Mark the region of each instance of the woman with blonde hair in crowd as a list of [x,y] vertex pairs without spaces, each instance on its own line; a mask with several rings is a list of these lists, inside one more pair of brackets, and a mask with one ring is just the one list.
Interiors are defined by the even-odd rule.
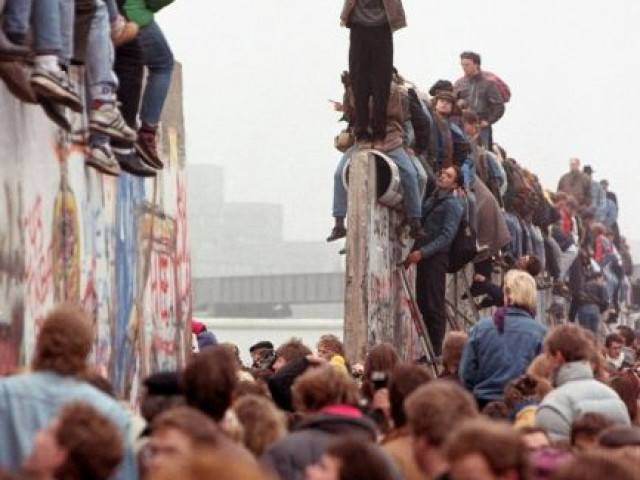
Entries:
[[272,444],[284,436],[287,432],[285,415],[279,410],[275,406],[267,397],[250,394],[242,397],[234,403],[233,408],[236,416],[243,428],[243,436],[242,441],[249,451],[258,457]]

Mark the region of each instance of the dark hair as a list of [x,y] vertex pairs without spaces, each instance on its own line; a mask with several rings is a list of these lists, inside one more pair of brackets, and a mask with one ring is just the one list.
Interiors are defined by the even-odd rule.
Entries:
[[481,65],[481,58],[479,54],[475,52],[469,51],[465,51],[460,54],[460,59],[467,59],[472,61],[477,65]]
[[404,400],[415,390],[421,385],[433,379],[429,371],[424,366],[408,364],[397,364],[390,372],[388,388],[389,390],[389,398],[391,409],[391,416],[393,420],[395,428],[403,427],[406,423],[406,418],[404,410]]
[[374,346],[369,352],[365,359],[363,373],[363,381],[361,389],[362,395],[368,400],[372,399],[375,388],[371,380],[371,376],[373,372],[382,371],[388,375],[392,368],[401,361],[399,354],[393,345],[387,342],[383,342]]
[[33,365],[33,370],[48,370],[63,375],[71,376],[86,373],[88,368],[87,359],[92,347],[93,339],[93,332],[92,327],[85,313],[79,306],[68,303],[63,303],[52,310],[48,313],[40,330],[36,343]]
[[231,404],[232,396],[238,381],[236,371],[238,362],[229,348],[220,345],[210,347],[192,357],[185,369],[182,379],[182,388],[187,404],[200,410],[215,420],[220,421]]
[[303,344],[302,340],[298,338],[291,338],[291,339],[279,346],[276,350],[276,355],[283,358],[287,363],[297,358],[305,357],[312,354],[312,351],[307,346]]
[[637,476],[631,463],[620,461],[616,458],[612,458],[610,453],[591,451],[590,452],[577,454],[574,458],[561,465],[554,472],[551,477],[552,480],[600,480],[605,479],[628,480],[637,480]]
[[388,464],[382,454],[373,442],[368,442],[360,438],[348,437],[344,437],[332,443],[326,452],[327,455],[338,460],[340,464],[338,476],[339,480],[391,480],[392,476]]
[[601,431],[598,437],[598,444],[603,447],[608,448],[619,448],[627,446],[633,446],[635,447],[640,446],[640,427],[630,426],[615,425]]
[[57,416],[59,424],[56,434],[56,441],[69,453],[64,463],[55,473],[55,478],[63,478],[71,480],[83,480],[87,479],[102,480],[107,480],[115,470],[124,456],[123,439],[117,425],[108,417],[92,406],[81,402],[72,402],[64,405],[61,411]]
[[534,255],[530,255],[524,270],[532,276],[532,277],[536,277],[542,270],[542,265],[540,259]]
[[615,425],[615,421],[609,417],[599,413],[589,412],[580,416],[572,423],[570,437],[571,445],[575,445],[576,440],[579,435],[585,435],[594,439],[599,433],[612,426]]
[[504,389],[504,401],[505,405],[510,411],[514,409],[519,402],[528,399],[532,399],[540,400],[537,398],[538,392],[538,380],[533,376],[525,374],[508,382]]
[[223,435],[215,422],[202,412],[190,407],[184,406],[178,406],[162,413],[155,418],[149,426],[151,434],[167,429],[174,429],[181,432],[190,439],[194,446],[216,446],[224,435]]
[[479,122],[479,118],[477,114],[474,112],[470,110],[464,110],[462,115],[463,123],[470,124],[476,124]]
[[252,353],[256,350],[261,349],[274,349],[273,343],[269,341],[260,341],[253,345],[249,348],[249,352]]
[[608,334],[605,338],[605,347],[608,348],[614,343],[618,343],[623,345],[625,344],[625,340],[624,339],[620,334],[616,333],[610,333],[612,334]]
[[625,346],[630,347],[632,346],[636,338],[634,330],[630,327],[626,325],[618,325],[616,328],[617,332],[624,340]]

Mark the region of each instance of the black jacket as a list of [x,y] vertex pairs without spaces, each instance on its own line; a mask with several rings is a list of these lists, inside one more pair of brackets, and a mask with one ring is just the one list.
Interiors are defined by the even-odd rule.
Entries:
[[[327,449],[332,441],[339,437],[346,436],[358,437],[376,443],[376,431],[374,423],[366,417],[356,417],[331,413],[316,413],[310,415],[297,424],[291,433],[271,446],[261,457],[261,463],[283,480],[304,480],[306,467],[317,462]],[[393,480],[403,480],[397,466],[393,461],[381,448],[377,447],[387,460]]]

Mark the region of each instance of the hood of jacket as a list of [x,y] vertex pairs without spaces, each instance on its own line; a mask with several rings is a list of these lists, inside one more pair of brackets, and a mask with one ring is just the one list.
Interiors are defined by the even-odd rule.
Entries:
[[554,384],[558,387],[566,383],[573,381],[590,379],[594,378],[592,367],[589,361],[577,361],[573,362],[567,362],[558,369],[554,377]]
[[375,442],[377,437],[375,424],[368,418],[361,415],[359,416],[345,415],[333,413],[319,412],[310,415],[302,420],[294,427],[293,431],[308,430],[319,430],[334,435],[352,435],[362,437]]

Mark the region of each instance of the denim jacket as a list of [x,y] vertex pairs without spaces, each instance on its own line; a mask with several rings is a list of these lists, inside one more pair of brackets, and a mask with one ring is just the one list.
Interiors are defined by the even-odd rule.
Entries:
[[32,373],[0,379],[0,466],[14,470],[19,468],[24,459],[30,454],[33,446],[33,437],[36,431],[46,427],[64,404],[73,401],[80,401],[91,405],[106,415],[118,425],[124,440],[124,457],[114,478],[118,480],[137,480],[137,463],[131,442],[129,417],[118,402],[87,383],[79,381],[71,377],[61,376],[52,372],[37,371]]
[[421,250],[423,259],[427,258],[437,253],[448,252],[451,244],[456,235],[462,219],[463,211],[463,207],[461,199],[456,196],[454,192],[437,192],[436,194],[428,198],[423,206],[423,226],[428,236],[421,243]]
[[503,398],[504,388],[509,381],[525,373],[530,362],[542,351],[543,339],[546,333],[546,328],[534,320],[528,312],[516,307],[506,307],[504,318],[504,332],[500,333],[493,318],[485,318],[479,321],[471,330],[468,341],[464,348],[459,371],[460,380],[467,389],[472,390],[475,398],[486,400],[498,400]]

